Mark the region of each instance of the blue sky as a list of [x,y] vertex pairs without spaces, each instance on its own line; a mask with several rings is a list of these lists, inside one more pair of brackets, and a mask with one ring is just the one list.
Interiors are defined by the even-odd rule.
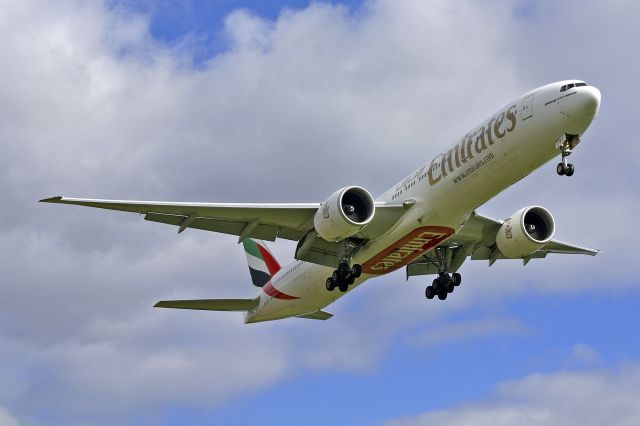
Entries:
[[[110,2],[110,7],[116,8],[120,7],[132,13],[144,14],[150,17],[149,28],[150,33],[157,41],[170,45],[181,42],[185,37],[196,37],[198,41],[192,56],[194,66],[201,66],[202,62],[226,50],[227,46],[223,37],[220,37],[223,27],[223,21],[229,13],[239,9],[244,9],[265,19],[275,20],[285,8],[291,10],[302,9],[308,6],[311,2],[306,0],[299,0],[283,2],[259,1],[237,1],[227,0],[205,1],[146,1],[142,0],[122,1],[114,0]],[[333,1],[325,2],[336,5],[343,5],[353,11],[358,11],[362,5],[361,0],[343,1]]]
[[[640,420],[640,279],[635,242],[640,235],[631,218],[640,205],[637,189],[635,123],[640,112],[640,59],[633,53],[640,31],[633,20],[639,11],[635,3],[532,2],[412,1],[287,2],[61,1],[56,6],[36,0],[7,2],[0,10],[12,19],[0,20],[0,74],[0,144],[0,195],[5,202],[0,217],[0,425],[113,424],[374,424],[407,425],[599,424],[632,425]],[[578,77],[598,87],[604,95],[600,114],[572,156],[577,172],[571,179],[559,179],[552,161],[480,208],[481,213],[504,218],[525,205],[542,204],[555,215],[557,238],[604,250],[598,258],[551,256],[523,267],[520,262],[466,262],[462,287],[446,302],[424,300],[425,278],[404,279],[403,270],[371,281],[328,308],[335,316],[327,322],[293,320],[244,326],[240,314],[153,310],[156,300],[176,298],[247,297],[252,293],[243,253],[233,237],[190,231],[176,237],[175,230],[124,214],[34,204],[35,200],[58,194],[103,198],[255,202],[316,202],[346,184],[362,185],[377,195],[510,100],[538,85]],[[280,241],[269,245],[282,262],[293,255],[293,244]]]
[[[636,360],[640,345],[639,339],[629,335],[640,328],[639,299],[637,291],[627,296],[590,294],[575,296],[526,296],[509,301],[502,309],[504,315],[518,318],[524,330],[514,333],[494,333],[441,344],[436,347],[417,347],[410,343],[416,330],[406,330],[391,343],[391,348],[384,360],[375,370],[354,374],[313,374],[288,380],[280,385],[224,405],[210,414],[184,407],[170,407],[170,418],[182,424],[198,424],[204,421],[216,424],[254,424],[268,418],[268,424],[286,424],[298,418],[306,424],[347,423],[361,425],[377,424],[381,419],[390,419],[456,405],[486,397],[497,383],[524,376],[532,372],[549,373],[557,370],[608,369],[621,363]],[[456,316],[455,321],[466,319],[472,321],[482,318],[482,310],[476,307]],[[587,345],[598,355],[584,359],[575,355],[575,345]]]

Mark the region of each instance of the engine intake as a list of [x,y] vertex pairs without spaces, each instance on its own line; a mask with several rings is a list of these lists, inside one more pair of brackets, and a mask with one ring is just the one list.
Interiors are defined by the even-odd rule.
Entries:
[[375,211],[375,203],[371,195],[364,188],[355,186],[341,188],[333,194],[323,203],[315,214],[314,221],[315,230],[319,236],[327,241],[339,241],[354,235],[364,228],[373,218]]
[[496,243],[502,254],[508,258],[520,258],[530,254],[541,248],[552,239],[555,231],[555,224],[552,215],[545,208],[538,206],[530,206],[522,209],[513,214],[510,218],[506,219],[496,235]]

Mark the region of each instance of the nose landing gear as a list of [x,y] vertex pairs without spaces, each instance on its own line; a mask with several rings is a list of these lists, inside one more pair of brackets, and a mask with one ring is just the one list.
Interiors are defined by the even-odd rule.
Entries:
[[578,144],[580,140],[578,135],[569,135],[565,134],[556,142],[556,146],[561,149],[562,160],[557,166],[556,170],[558,175],[562,175],[571,176],[574,174],[575,168],[573,164],[567,162],[567,158],[571,153],[573,148]]

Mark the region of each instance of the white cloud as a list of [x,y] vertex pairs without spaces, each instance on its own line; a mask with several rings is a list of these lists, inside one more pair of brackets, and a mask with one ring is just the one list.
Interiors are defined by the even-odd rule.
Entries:
[[597,363],[600,361],[600,357],[598,353],[591,346],[584,344],[578,344],[573,347],[571,356],[572,360],[580,364],[587,365],[592,365]]
[[16,418],[12,417],[7,410],[2,407],[0,407],[0,426],[19,426],[19,424]]
[[414,417],[388,421],[388,425],[399,426],[438,425],[491,426],[514,425],[530,426],[557,425],[575,426],[602,425],[629,426],[638,424],[640,420],[640,367],[634,364],[623,366],[615,371],[593,371],[575,372],[565,371],[543,374],[533,374],[519,380],[503,383],[498,386],[493,396],[485,400],[446,409],[433,411]]
[[422,333],[411,339],[414,343],[420,345],[439,345],[450,342],[484,337],[496,334],[522,334],[527,332],[526,327],[519,323],[518,319],[503,317],[488,317],[483,318],[445,324],[441,324]]
[[[373,1],[353,15],[346,8],[317,2],[304,10],[284,12],[272,22],[243,11],[234,12],[223,23],[229,49],[196,69],[190,68],[190,42],[164,47],[149,36],[149,18],[97,3],[26,1],[5,1],[0,7],[0,145],[0,233],[0,361],[0,382],[12,385],[0,387],[0,403],[20,420],[42,415],[85,423],[117,423],[132,412],[172,401],[187,401],[207,407],[304,371],[358,371],[374,369],[388,349],[388,342],[401,327],[450,315],[470,305],[540,288],[557,292],[556,276],[565,289],[601,285],[585,277],[614,278],[612,286],[624,285],[636,273],[632,262],[611,272],[611,258],[552,260],[522,270],[512,265],[466,266],[465,284],[445,303],[425,305],[421,288],[394,286],[404,279],[399,272],[362,288],[330,308],[337,316],[329,322],[294,321],[243,327],[239,314],[154,311],[151,306],[161,298],[246,296],[252,293],[242,255],[233,238],[189,231],[176,237],[175,230],[122,214],[61,206],[35,205],[35,200],[52,195],[216,201],[317,201],[345,184],[362,184],[377,194],[509,99],[539,83],[567,77],[562,70],[572,62],[556,55],[551,76],[538,69],[559,29],[579,25],[578,7],[564,12],[563,24],[544,29],[545,45],[537,46],[518,29],[527,22],[514,22],[509,3]],[[504,217],[526,202],[549,201],[570,239],[597,245],[625,261],[634,254],[615,250],[630,240],[627,227],[597,228],[588,213],[622,222],[638,205],[635,189],[620,182],[586,180],[579,190],[545,170],[500,199],[499,210]],[[616,138],[616,151],[625,160],[633,153],[631,120],[605,119],[591,137]],[[584,168],[599,164],[614,170],[609,144],[586,144]],[[488,319],[483,329],[456,330],[460,338],[492,332],[518,332]],[[613,92],[604,94],[603,115],[609,98],[625,92],[622,83],[607,81]],[[575,206],[590,206],[588,197],[601,197],[603,202],[585,213]],[[585,37],[571,46],[588,54],[590,38]],[[106,418],[98,405],[124,407]],[[636,60],[620,70],[635,79]],[[548,272],[555,271],[532,285],[525,282]],[[291,244],[275,250],[291,256]],[[572,269],[571,286],[562,272]],[[618,41],[631,45],[637,36]],[[632,32],[637,25],[618,25]]]

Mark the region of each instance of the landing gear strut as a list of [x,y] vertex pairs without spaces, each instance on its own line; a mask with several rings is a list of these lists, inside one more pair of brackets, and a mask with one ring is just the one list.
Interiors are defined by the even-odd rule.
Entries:
[[579,137],[576,135],[565,135],[557,142],[557,146],[561,149],[562,160],[557,166],[557,174],[563,176],[561,175],[571,176],[574,174],[575,168],[573,164],[567,162],[567,157],[571,154],[572,150],[579,142]]
[[425,291],[425,295],[428,300],[433,299],[437,295],[439,300],[445,300],[448,294],[453,292],[455,288],[461,284],[462,279],[460,274],[458,273],[449,274],[444,272],[441,272],[436,279],[434,279],[432,284],[428,286]]
[[361,277],[362,269],[361,265],[357,264],[350,267],[348,262],[343,260],[339,264],[338,268],[332,274],[332,276],[326,279],[326,289],[329,291],[333,291],[337,286],[341,292],[347,292],[349,285],[353,284],[357,278]]

